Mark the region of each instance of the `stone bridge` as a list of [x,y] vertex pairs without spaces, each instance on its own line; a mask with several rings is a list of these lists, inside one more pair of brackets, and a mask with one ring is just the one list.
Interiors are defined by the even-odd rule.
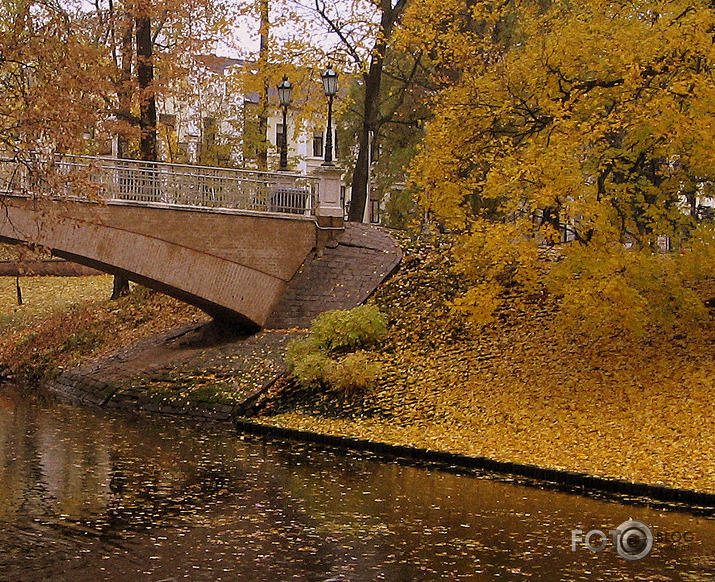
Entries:
[[[346,261],[339,243],[344,234],[339,171],[327,166],[316,177],[93,158],[66,157],[42,162],[23,163],[10,159],[0,159],[0,239],[6,242],[35,244],[50,249],[54,255],[141,283],[197,306],[217,318],[228,319],[253,328],[264,326],[270,318],[291,324],[291,320],[274,313],[286,290],[293,283],[288,302],[295,311],[296,295],[304,294],[314,300],[317,286],[334,300],[343,284],[336,280],[336,264],[312,266],[305,259],[325,261],[325,256],[340,256],[339,268],[355,267],[354,258]],[[399,261],[399,251],[395,252],[383,234],[379,242],[365,228],[351,233],[342,249],[363,248],[360,261],[367,261],[363,269],[376,283],[358,281],[355,285],[363,287],[347,302],[358,304]],[[314,286],[305,282],[312,272],[332,274],[332,283],[323,274]]]

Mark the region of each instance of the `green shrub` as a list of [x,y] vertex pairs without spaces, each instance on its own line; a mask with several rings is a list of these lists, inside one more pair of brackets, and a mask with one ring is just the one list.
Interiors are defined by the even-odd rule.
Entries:
[[313,342],[318,349],[330,352],[345,353],[374,346],[386,332],[387,321],[384,315],[374,305],[363,305],[347,311],[341,310],[332,310],[319,315],[312,323],[310,331],[309,341]]
[[292,371],[296,364],[309,355],[320,351],[314,346],[309,337],[304,339],[299,339],[293,340],[288,344],[285,358],[289,371]]
[[352,353],[356,350],[375,346],[386,331],[387,322],[385,317],[375,306],[359,306],[349,311],[334,310],[322,314],[313,321],[307,338],[290,342],[287,350],[286,359],[289,372],[304,388],[325,388],[330,387],[339,391],[352,392],[366,388],[375,381],[380,371],[379,366],[371,362],[368,354],[363,351]]
[[323,386],[326,380],[327,372],[332,366],[333,361],[328,355],[323,352],[312,352],[289,364],[292,376],[305,388],[319,388]]
[[368,353],[364,352],[356,352],[345,356],[341,359],[337,361],[333,361],[326,369],[326,380],[329,385],[338,391],[350,393],[364,390],[371,386],[377,379],[381,370],[379,365],[372,361]]

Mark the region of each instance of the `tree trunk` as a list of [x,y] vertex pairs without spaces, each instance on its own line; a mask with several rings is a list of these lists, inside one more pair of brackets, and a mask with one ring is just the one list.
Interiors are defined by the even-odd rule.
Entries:
[[18,307],[23,305],[22,292],[21,288],[19,275],[17,276],[16,277],[16,293],[17,303]]
[[[121,70],[120,85],[118,92],[120,118],[125,121],[131,118],[131,86],[133,51],[133,28],[131,19],[126,17],[122,34],[121,49]],[[129,280],[116,274],[113,280],[113,289],[110,300],[116,300],[130,293]],[[117,157],[123,159],[127,157],[129,152],[129,140],[126,132],[120,131],[118,135],[117,152]]]
[[397,0],[396,4],[392,6],[392,0],[380,0],[381,16],[380,28],[376,38],[370,61],[370,68],[364,77],[365,85],[365,94],[363,112],[363,124],[359,141],[359,149],[351,187],[351,202],[348,221],[362,222],[368,197],[369,168],[372,160],[370,153],[371,146],[377,144],[380,125],[380,91],[384,60],[387,48],[387,41],[391,37],[394,26],[406,6],[407,0]]
[[258,124],[258,169],[262,171],[267,171],[268,167],[268,105],[269,82],[267,74],[269,39],[269,0],[260,0],[259,4],[260,12],[260,24],[259,73],[262,77],[262,86],[259,101]]
[[368,197],[369,180],[371,135],[379,130],[379,105],[381,81],[386,45],[381,36],[376,43],[371,59],[370,68],[364,77],[365,85],[365,92],[363,112],[363,122],[359,139],[359,148],[351,186],[351,199],[348,220],[354,222],[362,222]]
[[112,294],[110,300],[116,300],[130,293],[129,280],[119,275],[115,275],[113,281],[113,289]]
[[348,215],[348,220],[352,222],[362,222],[367,201],[367,196],[369,176],[370,159],[369,152],[369,131],[363,127],[359,136],[358,153],[352,177],[351,194],[350,205]]
[[157,119],[155,94],[153,84],[154,77],[151,29],[151,19],[146,16],[136,18],[137,75],[140,93],[140,122],[141,134],[140,149],[142,159],[148,161],[157,161],[157,132],[156,123]]

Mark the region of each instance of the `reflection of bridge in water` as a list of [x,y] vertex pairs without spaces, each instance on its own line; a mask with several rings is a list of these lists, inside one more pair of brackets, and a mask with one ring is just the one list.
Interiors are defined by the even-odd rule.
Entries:
[[317,176],[310,176],[113,159],[68,156],[43,162],[22,163],[8,158],[0,159],[0,198],[3,207],[0,222],[0,239],[7,242],[36,244],[51,249],[53,254],[116,275],[120,275],[193,304],[215,316],[262,327],[277,304],[287,285],[313,249],[320,247],[343,229],[343,211],[340,200],[340,171],[334,168],[322,168]]

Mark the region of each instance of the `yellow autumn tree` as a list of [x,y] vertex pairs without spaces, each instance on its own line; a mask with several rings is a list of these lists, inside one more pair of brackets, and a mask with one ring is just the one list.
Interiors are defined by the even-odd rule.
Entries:
[[[455,306],[486,320],[484,302],[493,308],[504,285],[540,286],[562,298],[563,313],[584,328],[626,329],[639,334],[647,324],[689,324],[705,315],[703,304],[691,288],[694,278],[708,275],[714,262],[711,224],[699,220],[698,207],[715,172],[715,82],[713,78],[715,13],[709,2],[676,0],[653,2],[540,2],[513,0],[505,3],[419,0],[406,17],[406,34],[418,39],[433,58],[442,88],[433,100],[434,117],[411,171],[423,207],[447,226],[464,233],[458,266],[474,286]],[[560,260],[542,269],[534,262],[539,248],[558,246]],[[664,253],[666,245],[678,252]],[[435,15],[425,24],[424,14]]]
[[31,152],[52,151],[66,152],[76,150],[80,145],[87,129],[101,122],[104,103],[100,95],[110,87],[107,80],[105,56],[106,52],[100,44],[94,41],[92,28],[79,9],[68,3],[2,0],[0,4],[0,147],[4,154],[24,158]]

